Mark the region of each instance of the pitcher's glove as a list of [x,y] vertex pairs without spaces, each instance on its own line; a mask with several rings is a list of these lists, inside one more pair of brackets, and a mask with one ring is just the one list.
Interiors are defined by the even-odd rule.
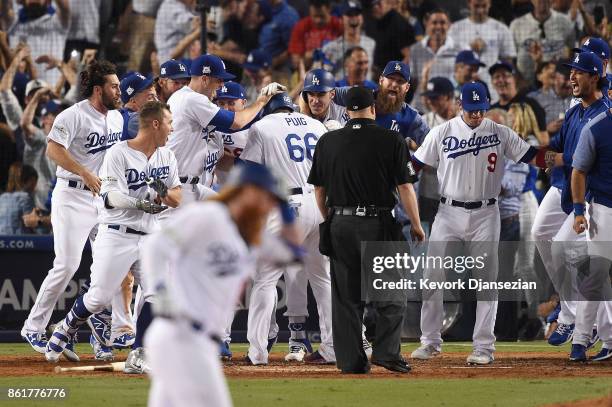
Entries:
[[136,203],[136,208],[150,214],[156,214],[161,212],[167,209],[169,207],[165,206],[159,205],[147,200],[142,199],[138,199]]
[[160,198],[164,198],[167,196],[168,192],[168,188],[162,180],[158,178],[155,179],[149,178],[145,181],[148,185],[148,186],[155,190]]

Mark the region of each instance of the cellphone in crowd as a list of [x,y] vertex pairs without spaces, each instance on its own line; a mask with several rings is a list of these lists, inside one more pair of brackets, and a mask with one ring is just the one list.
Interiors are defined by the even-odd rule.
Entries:
[[560,120],[564,120],[565,116],[565,113],[564,112],[560,112],[559,114],[559,118]]
[[73,49],[70,55],[72,60],[73,59],[77,61],[77,62],[81,60],[81,53],[75,49]]

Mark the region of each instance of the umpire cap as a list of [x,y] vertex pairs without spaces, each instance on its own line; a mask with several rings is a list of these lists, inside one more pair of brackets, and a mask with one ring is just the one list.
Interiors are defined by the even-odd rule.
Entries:
[[274,196],[280,201],[286,201],[287,197],[287,192],[285,187],[280,178],[275,176],[268,167],[261,164],[250,161],[239,161],[233,167],[229,174],[224,187],[240,187],[246,185],[254,185],[268,192]]
[[296,107],[292,100],[286,92],[285,92],[274,95],[270,100],[265,106],[263,110],[263,115],[265,116],[273,113],[279,109],[284,108],[290,109],[292,112],[296,111]]

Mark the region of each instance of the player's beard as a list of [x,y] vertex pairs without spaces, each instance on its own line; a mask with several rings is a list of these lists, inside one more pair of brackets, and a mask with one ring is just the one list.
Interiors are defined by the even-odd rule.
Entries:
[[396,113],[400,111],[404,102],[406,92],[398,91],[394,102],[389,97],[389,93],[386,89],[380,88],[377,94],[376,99],[376,108],[377,112],[384,113]]
[[103,91],[102,96],[102,103],[108,110],[112,110],[117,109],[121,106],[118,100],[113,98],[113,96],[105,93]]

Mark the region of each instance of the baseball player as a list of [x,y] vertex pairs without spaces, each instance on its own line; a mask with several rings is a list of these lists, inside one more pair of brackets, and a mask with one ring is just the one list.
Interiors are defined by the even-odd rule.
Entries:
[[[610,48],[606,40],[596,37],[588,37],[585,41],[579,48],[574,48],[573,51],[577,53],[588,52],[592,52],[602,61],[602,74],[606,74],[605,78],[600,81],[600,89],[602,96],[610,107],[610,99],[608,93],[609,88],[612,84],[611,79],[612,79],[612,75],[606,73],[610,55]],[[579,102],[578,98],[574,98],[570,107]]]
[[180,179],[183,186],[182,202],[186,203],[201,199],[212,191],[199,183],[205,167],[209,134],[216,127],[235,130],[243,128],[255,118],[258,113],[265,105],[272,95],[280,91],[283,87],[277,83],[273,83],[265,87],[257,100],[251,105],[241,111],[233,112],[222,109],[212,103],[213,96],[222,87],[224,80],[233,79],[234,75],[227,73],[223,61],[215,55],[207,54],[194,59],[190,68],[191,80],[189,84],[175,92],[168,100],[175,122],[175,128],[168,141],[168,146],[174,153],[177,160]]
[[[427,256],[445,256],[448,250],[445,246],[450,242],[461,244],[471,256],[482,256],[487,253],[485,269],[473,271],[473,278],[482,278],[488,281],[496,281],[498,265],[498,245],[500,230],[500,216],[497,204],[506,159],[518,162],[531,162],[538,152],[510,129],[485,118],[484,114],[490,107],[485,87],[480,83],[473,82],[463,86],[461,93],[462,115],[432,129],[413,156],[418,167],[428,165],[437,169],[441,197],[438,212],[433,222]],[[473,337],[473,352],[466,358],[469,364],[485,365],[493,362],[493,357],[495,337],[493,333],[497,309],[497,294],[485,296],[477,295],[478,300]],[[441,331],[443,319],[443,300],[442,291],[432,291],[424,290],[421,317],[421,346],[411,354],[414,359],[429,359],[441,353]],[[425,268],[423,277],[438,281],[444,279],[444,270]]]
[[100,191],[104,204],[99,217],[99,231],[94,244],[91,272],[91,285],[88,292],[76,300],[72,308],[61,323],[57,325],[46,347],[45,358],[52,363],[57,362],[69,340],[90,315],[101,311],[109,303],[114,293],[120,290],[120,286],[130,267],[136,262],[144,237],[156,228],[157,214],[168,207],[177,207],[182,196],[175,158],[171,150],[164,148],[172,128],[172,117],[167,105],[157,102],[148,102],[140,111],[139,132],[135,139],[119,142],[105,157],[100,172],[102,183]]
[[160,66],[160,75],[154,80],[154,84],[159,101],[166,103],[172,94],[183,87],[189,84],[191,77],[190,77],[188,68],[182,63],[171,58]]
[[330,130],[336,129],[344,126],[349,119],[345,107],[334,103],[335,91],[335,80],[333,74],[323,69],[315,69],[308,72],[304,80],[303,89],[301,93],[300,107],[300,111],[304,114],[313,118],[323,123]]
[[142,107],[147,102],[157,100],[156,90],[153,86],[153,81],[147,78],[138,72],[133,72],[123,78],[120,83],[121,97],[124,106],[119,110],[123,117],[124,123],[122,134],[122,140],[134,138],[138,132],[138,113]]
[[583,52],[575,55],[571,63],[565,64],[571,68],[570,80],[573,96],[580,99],[580,103],[566,111],[564,122],[559,134],[551,139],[548,160],[549,166],[559,166],[563,168],[565,178],[562,188],[552,186],[545,196],[536,214],[532,231],[539,251],[547,272],[560,296],[561,309],[557,320],[558,326],[548,339],[549,344],[556,346],[569,342],[573,335],[578,294],[575,282],[579,257],[584,254],[579,243],[586,239],[585,233],[577,234],[572,231],[573,220],[569,215],[572,210],[572,195],[570,182],[572,158],[582,130],[589,120],[606,110],[606,103],[601,97],[598,84],[603,67],[600,59],[593,52]]
[[[81,74],[82,93],[85,99],[60,113],[56,118],[48,138],[47,154],[57,165],[57,182],[52,195],[52,211],[51,216],[54,234],[54,245],[55,257],[53,266],[40,287],[36,300],[22,329],[21,335],[37,352],[44,353],[47,346],[45,331],[57,300],[64,292],[70,280],[79,266],[85,242],[97,223],[98,207],[102,204],[99,197],[101,182],[97,174],[108,149],[120,140],[123,123],[122,115],[116,110],[120,105],[120,93],[119,84],[114,65],[104,61],[93,61]],[[72,336],[64,347],[66,357],[74,361],[79,357],[73,352]]]
[[[592,328],[597,319],[598,334],[603,344],[601,351],[590,359],[596,361],[612,359],[612,296],[609,273],[612,259],[610,252],[610,228],[612,228],[612,198],[610,181],[612,172],[612,144],[609,137],[612,132],[612,111],[606,110],[587,123],[582,131],[573,157],[571,181],[574,217],[573,230],[580,235],[588,229],[586,235],[590,260],[590,274],[584,279],[592,284],[591,295],[584,296],[591,301],[579,301],[577,306],[576,321],[570,358],[571,361],[586,361],[586,351],[592,340]],[[590,201],[588,213],[586,213],[585,195]],[[585,283],[583,290],[589,292]]]
[[[323,220],[317,208],[312,186],[306,182],[312,163],[312,155],[318,138],[327,131],[323,124],[307,116],[295,112],[294,105],[288,94],[280,94],[273,97],[264,110],[264,117],[250,128],[247,142],[240,159],[266,165],[289,185],[290,195],[288,201],[297,214],[297,222],[301,229],[300,244],[304,244],[307,254],[303,271],[290,268],[285,269],[285,280],[287,287],[287,313],[291,337],[289,343],[289,354],[284,358],[288,361],[303,361],[306,353],[311,353],[306,360],[315,363],[335,363],[331,326],[331,283],[328,260],[319,253],[318,246],[319,239],[318,226]],[[250,344],[248,352],[249,361],[254,365],[267,364],[270,315],[273,309],[277,282],[284,270],[269,264],[262,263],[256,272],[250,298],[247,337]],[[309,281],[318,305],[321,334],[321,347],[314,354],[304,328],[307,315],[306,286],[305,277]],[[281,218],[285,221],[285,214],[273,213],[268,220],[267,229],[270,233],[277,234],[281,228]]]
[[[375,109],[376,107],[376,123],[382,127],[392,130],[398,131],[409,143],[413,149],[417,146],[421,144],[429,129],[420,114],[413,108],[404,102],[407,93],[410,87],[410,69],[408,65],[399,61],[389,61],[385,67],[382,74],[379,79],[380,88],[376,94]],[[344,86],[343,88],[336,88],[336,92],[334,100],[338,105],[346,106],[346,94],[349,88]]]
[[[233,168],[225,185],[218,195],[204,202],[192,203],[176,213],[171,222],[166,222],[161,230],[150,237],[143,250],[142,263],[145,276],[151,280],[149,285],[157,287],[155,303],[156,317],[145,337],[145,344],[151,369],[152,382],[148,406],[203,406],[227,407],[233,405],[217,354],[218,338],[225,326],[225,322],[233,315],[234,307],[246,279],[254,273],[255,255],[269,237],[262,234],[268,213],[287,197],[280,184],[265,167],[254,163],[244,163]],[[158,265],[171,259],[173,270],[169,275],[160,270]],[[295,258],[296,252],[283,245],[284,256],[288,262]],[[201,239],[202,230],[215,230],[215,239]],[[202,372],[207,375],[202,381]]]

